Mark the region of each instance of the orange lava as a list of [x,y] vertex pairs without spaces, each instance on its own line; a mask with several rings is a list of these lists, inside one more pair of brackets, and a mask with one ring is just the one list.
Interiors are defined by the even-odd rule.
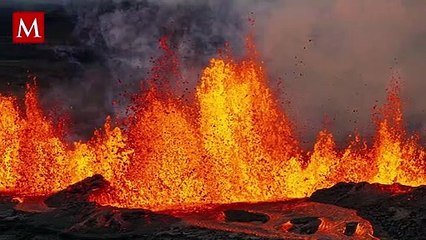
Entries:
[[379,111],[376,134],[372,143],[368,143],[360,136],[356,136],[344,150],[337,149],[332,133],[322,129],[311,152],[302,152],[294,133],[294,126],[280,107],[268,86],[265,70],[252,44],[248,44],[248,56],[241,60],[234,59],[227,54],[213,59],[203,71],[192,102],[187,103],[172,94],[169,79],[181,79],[177,58],[162,39],[164,54],[157,62],[147,88],[135,98],[126,119],[107,119],[104,128],[95,132],[90,141],[68,143],[62,134],[65,130],[44,115],[38,103],[36,85],[28,85],[23,108],[19,106],[16,98],[0,95],[0,192],[11,192],[17,195],[46,195],[57,191],[94,174],[102,174],[110,183],[111,187],[90,198],[100,204],[131,208],[146,208],[158,210],[216,203],[271,201],[308,196],[318,189],[329,187],[338,182],[347,181],[359,182],[363,181],[387,184],[399,183],[404,185],[415,186],[426,184],[425,147],[419,144],[417,137],[410,135],[404,130],[398,85],[394,83],[388,92],[387,104]]

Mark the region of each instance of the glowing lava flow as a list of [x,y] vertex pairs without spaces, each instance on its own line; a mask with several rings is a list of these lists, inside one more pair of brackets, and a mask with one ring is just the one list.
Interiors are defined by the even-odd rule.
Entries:
[[27,85],[24,112],[19,109],[16,98],[0,95],[0,192],[12,192],[18,195],[45,195],[59,190],[96,173],[102,174],[110,183],[110,187],[91,198],[99,204],[133,208],[146,208],[157,210],[213,203],[269,201],[308,196],[317,189],[329,187],[340,181],[366,181],[386,184],[397,183],[413,186],[426,184],[425,148],[418,143],[416,137],[407,135],[404,129],[398,88],[395,84],[388,93],[388,100],[381,112],[381,119],[377,119],[377,129],[373,144],[366,143],[360,136],[356,136],[345,150],[338,150],[331,133],[325,130],[321,131],[312,151],[306,154],[301,151],[293,133],[294,127],[280,109],[267,84],[265,71],[254,50],[254,46],[249,46],[249,56],[242,60],[235,60],[228,56],[212,59],[204,70],[191,105],[185,104],[171,93],[166,91],[168,77],[180,79],[175,54],[162,42],[165,54],[157,63],[149,89],[141,92],[134,102],[128,117],[122,121],[125,126],[116,125],[109,117],[103,130],[97,131],[89,142],[66,143],[62,134],[62,130],[43,114],[38,103],[35,85]]

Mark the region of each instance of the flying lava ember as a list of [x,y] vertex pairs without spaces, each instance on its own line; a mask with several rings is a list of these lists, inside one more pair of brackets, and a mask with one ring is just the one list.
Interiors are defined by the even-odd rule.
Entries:
[[133,100],[126,117],[122,119],[108,118],[102,130],[97,130],[88,142],[71,142],[65,140],[67,131],[62,124],[57,124],[42,111],[38,101],[36,84],[28,84],[23,105],[15,97],[0,95],[0,192],[9,192],[19,196],[51,194],[95,174],[101,174],[110,182],[110,186],[91,196],[91,200],[103,205],[131,208],[146,208],[156,210],[188,207],[205,204],[220,203],[271,201],[310,196],[317,189],[329,187],[338,182],[359,182],[363,181],[386,184],[399,183],[404,185],[415,186],[426,184],[426,148],[420,144],[417,136],[408,134],[404,128],[398,85],[394,82],[388,90],[387,103],[377,111],[375,135],[372,142],[368,142],[356,133],[346,148],[337,148],[332,134],[326,130],[320,131],[312,150],[308,152],[302,150],[294,133],[295,127],[283,111],[268,86],[264,66],[257,55],[254,45],[248,41],[248,55],[242,59],[233,59],[230,54],[224,53],[213,59],[203,71],[191,102],[182,101],[170,91],[170,79],[181,79],[177,58],[164,39],[160,42],[165,54],[156,61],[148,83]]

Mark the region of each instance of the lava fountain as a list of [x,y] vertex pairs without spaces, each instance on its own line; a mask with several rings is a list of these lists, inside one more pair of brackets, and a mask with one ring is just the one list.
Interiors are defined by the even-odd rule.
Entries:
[[409,135],[404,128],[398,84],[393,82],[389,88],[387,102],[378,112],[376,122],[376,133],[371,144],[356,133],[346,148],[338,149],[331,133],[326,130],[320,132],[312,150],[308,152],[302,151],[294,134],[295,127],[283,111],[268,86],[264,67],[252,43],[248,41],[246,58],[234,59],[227,51],[212,59],[203,71],[192,102],[188,103],[175,96],[170,89],[171,80],[182,81],[175,53],[167,46],[167,39],[162,39],[160,43],[164,53],[156,62],[147,84],[134,99],[127,116],[123,119],[107,118],[103,129],[97,130],[89,141],[68,143],[65,139],[66,130],[61,124],[57,125],[43,113],[37,99],[37,89],[35,84],[28,84],[23,108],[15,97],[0,95],[0,192],[8,192],[17,195],[45,195],[53,193],[94,174],[101,174],[110,182],[110,186],[91,196],[91,200],[103,205],[131,208],[146,208],[154,210],[182,208],[215,203],[274,201],[308,196],[318,189],[329,187],[338,182],[359,182],[363,181],[387,184],[398,183],[411,186],[426,185],[425,147],[420,144],[416,135]]

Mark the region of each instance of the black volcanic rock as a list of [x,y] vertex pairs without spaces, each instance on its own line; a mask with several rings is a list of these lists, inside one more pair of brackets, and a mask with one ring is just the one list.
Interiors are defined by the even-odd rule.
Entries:
[[[0,239],[142,239],[160,232],[167,231],[174,225],[180,223],[179,219],[169,215],[157,213],[148,210],[140,209],[122,209],[106,206],[100,206],[93,202],[89,202],[88,198],[90,194],[109,185],[101,175],[94,175],[63,190],[45,199],[44,202],[48,206],[41,211],[33,211],[31,206],[36,204],[40,198],[27,196],[22,198],[21,202],[17,204],[12,197],[0,194]],[[24,207],[17,208],[20,204]]]
[[311,234],[317,232],[318,229],[321,223],[320,219],[316,217],[303,217],[299,218],[295,218],[290,221],[290,223],[294,225],[288,230],[291,232],[302,234]]
[[229,209],[231,210],[226,210],[224,211],[225,217],[225,221],[230,222],[258,222],[265,223],[269,220],[269,216],[266,215],[266,214],[250,212],[242,210],[237,210]]
[[[21,203],[17,203],[12,197],[0,194],[0,239],[196,239],[276,239],[279,234],[302,237],[317,236],[328,236],[328,239],[341,239],[341,235],[354,236],[357,229],[368,220],[374,226],[374,236],[384,239],[426,239],[426,187],[415,188],[398,185],[385,185],[362,183],[340,183],[333,187],[315,192],[310,199],[301,199],[283,202],[247,204],[242,203],[225,205],[176,214],[179,212],[154,212],[143,209],[122,209],[106,206],[100,206],[95,203],[87,201],[88,196],[96,190],[104,188],[108,183],[100,175],[95,175],[71,186],[47,198],[44,202],[49,206],[39,211],[31,211],[38,198],[24,197]],[[331,225],[326,229],[318,227],[322,221]],[[347,226],[337,228],[333,224],[340,221]],[[354,209],[358,216],[344,217],[355,212],[344,208]],[[17,208],[20,204],[25,207]],[[335,238],[329,236],[340,236]]]
[[348,236],[353,236],[356,231],[358,224],[357,222],[350,222],[346,224],[345,230],[344,234]]
[[[31,207],[39,201],[43,202],[42,197],[28,197],[20,198],[22,202],[17,203],[12,196],[0,193],[0,239],[99,239],[170,239],[246,239],[257,240],[266,239],[242,233],[231,233],[223,231],[203,228],[185,223],[181,219],[165,213],[158,213],[143,209],[123,209],[107,206],[100,206],[93,202],[88,202],[88,196],[92,193],[107,186],[108,182],[100,175],[95,175],[73,185],[51,196],[44,200],[47,206],[43,211],[34,211]],[[19,204],[25,206],[18,209]]]
[[62,207],[70,204],[77,203],[87,202],[89,195],[95,191],[107,186],[108,182],[100,175],[94,175],[94,176],[87,178],[82,181],[75,184],[71,185],[65,189],[51,196],[45,200],[46,205],[50,207]]
[[332,204],[338,206],[357,210],[358,215],[369,221],[374,226],[374,235],[380,238],[389,239],[426,239],[426,186],[422,186],[416,188],[404,186],[397,184],[385,186],[387,185],[360,183],[340,183],[328,189],[317,190],[310,198],[310,200],[322,203]]

